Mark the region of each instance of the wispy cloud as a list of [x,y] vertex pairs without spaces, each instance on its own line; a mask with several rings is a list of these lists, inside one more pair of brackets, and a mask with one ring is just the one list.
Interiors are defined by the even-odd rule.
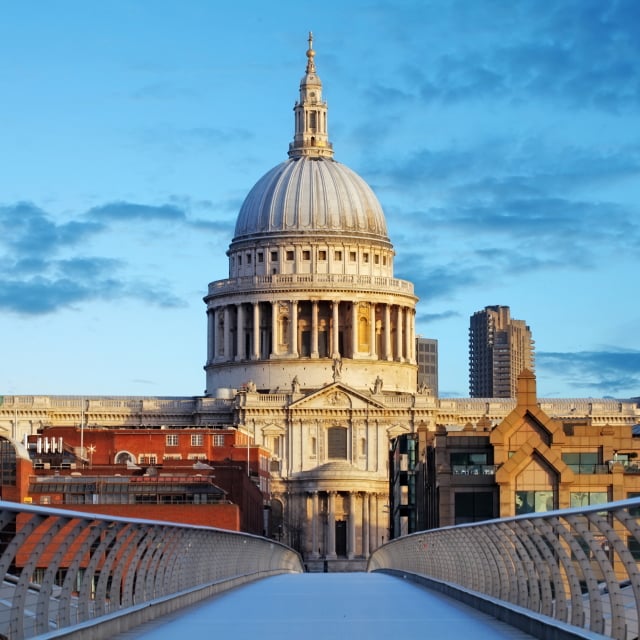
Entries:
[[508,5],[497,3],[491,8],[486,1],[475,8],[468,2],[453,3],[444,11],[433,15],[430,28],[436,38],[438,29],[451,28],[451,21],[457,22],[460,35],[464,34],[463,16],[469,21],[474,20],[473,38],[454,38],[455,50],[442,43],[432,53],[424,50],[424,42],[415,42],[414,64],[396,68],[397,87],[390,81],[374,90],[379,97],[395,100],[402,94],[404,85],[415,87],[414,95],[424,103],[438,102],[448,104],[488,99],[516,103],[532,99],[582,110],[593,109],[611,112],[634,111],[640,107],[640,70],[634,62],[640,54],[640,6],[633,0],[614,0],[604,3],[597,0],[577,0],[551,4],[542,11],[539,3],[532,0]]
[[139,220],[148,222],[151,221],[184,221],[186,217],[184,211],[175,205],[161,205],[157,206],[121,201],[104,204],[90,209],[86,214],[87,218],[103,222],[106,221],[124,221]]
[[76,245],[87,237],[103,230],[103,225],[94,221],[74,221],[63,223],[56,223],[44,210],[29,202],[21,202],[10,205],[0,206],[0,245],[4,245],[6,249],[23,257],[35,257],[56,252],[62,247],[70,247]]
[[163,308],[181,306],[186,303],[164,283],[157,283],[155,275],[147,281],[139,276],[129,275],[127,261],[96,255],[79,254],[78,246],[90,238],[109,233],[114,225],[134,222],[152,227],[172,222],[216,234],[226,229],[225,225],[205,220],[188,220],[184,209],[175,204],[149,205],[131,202],[117,201],[94,207],[70,221],[61,222],[48,212],[32,203],[24,202],[0,206],[0,247],[4,247],[4,254],[0,260],[0,309],[23,315],[42,315],[93,300],[138,299]]
[[610,394],[626,397],[630,395],[640,396],[640,351],[611,347],[598,351],[562,352],[536,352],[536,359],[537,368],[542,375],[546,370],[565,383],[568,387],[580,390],[592,390],[594,395]]

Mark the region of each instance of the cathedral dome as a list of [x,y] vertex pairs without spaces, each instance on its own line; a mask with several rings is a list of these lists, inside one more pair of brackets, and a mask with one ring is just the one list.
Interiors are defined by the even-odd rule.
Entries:
[[390,245],[382,207],[372,190],[363,179],[349,168],[333,159],[333,148],[328,136],[328,107],[322,96],[322,83],[316,73],[312,37],[310,33],[306,72],[300,83],[299,98],[294,107],[295,122],[294,137],[288,151],[289,159],[270,170],[253,187],[244,201],[237,218],[233,242],[241,244],[267,236],[327,239],[327,236],[340,236]]
[[240,210],[235,227],[234,242],[268,234],[283,234],[288,236],[313,233],[323,235],[345,235],[388,241],[386,223],[380,203],[367,183],[351,169],[329,157],[318,157],[302,155],[290,159],[273,168],[260,179],[250,191]]

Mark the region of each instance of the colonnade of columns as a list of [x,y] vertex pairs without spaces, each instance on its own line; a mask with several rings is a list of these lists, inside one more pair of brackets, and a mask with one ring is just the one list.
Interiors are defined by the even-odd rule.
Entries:
[[365,358],[415,363],[415,308],[411,305],[316,299],[312,300],[262,301],[242,302],[211,307],[208,311],[208,363],[266,359],[280,357],[341,358]]
[[[303,502],[300,506],[306,516],[306,533],[302,548],[304,555],[310,559],[334,559],[344,552],[349,560],[357,556],[367,558],[371,552],[383,543],[387,534],[388,524],[383,518],[381,508],[387,498],[386,494],[364,491],[312,491],[304,493],[301,497]],[[343,524],[342,532],[346,534],[346,540],[337,540],[338,524]],[[343,508],[338,509],[336,502],[339,495],[342,499]],[[343,549],[337,548],[347,542]],[[295,505],[288,505],[291,510]]]

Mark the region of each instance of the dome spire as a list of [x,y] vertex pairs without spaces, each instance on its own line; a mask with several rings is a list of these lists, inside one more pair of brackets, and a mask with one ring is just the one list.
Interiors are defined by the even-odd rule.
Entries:
[[308,59],[307,63],[306,72],[308,74],[315,74],[315,67],[314,60],[315,52],[313,49],[313,33],[309,32],[308,40],[309,46],[306,54]]
[[308,42],[306,72],[300,83],[300,97],[294,107],[295,127],[294,140],[289,146],[288,157],[295,158],[306,156],[332,158],[333,154],[332,146],[328,139],[327,120],[328,105],[322,99],[322,84],[320,78],[316,75],[315,60],[315,52],[313,48],[313,34],[309,31]]

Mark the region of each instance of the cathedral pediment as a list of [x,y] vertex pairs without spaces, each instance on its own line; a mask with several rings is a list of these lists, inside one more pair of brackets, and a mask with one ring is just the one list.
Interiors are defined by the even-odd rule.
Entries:
[[357,391],[339,382],[327,386],[293,402],[290,406],[292,409],[319,410],[324,410],[333,408],[340,409],[356,410],[369,408],[382,409],[385,407],[379,401]]

